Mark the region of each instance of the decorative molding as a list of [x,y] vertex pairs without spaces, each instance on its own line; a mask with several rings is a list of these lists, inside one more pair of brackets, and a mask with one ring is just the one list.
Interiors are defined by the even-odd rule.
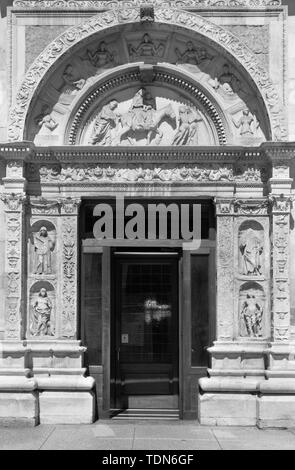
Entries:
[[[160,84],[167,83],[185,91],[192,95],[203,108],[214,124],[218,139],[220,145],[225,145],[227,142],[224,120],[220,113],[206,95],[195,85],[181,78],[176,77],[171,73],[154,70],[153,79],[153,83],[157,84],[157,82]],[[114,89],[125,83],[140,82],[140,70],[136,71],[132,71],[110,79],[109,78],[90,94],[87,97],[76,111],[69,129],[67,140],[69,145],[76,145],[78,133],[84,118],[88,110],[98,98],[100,96],[107,91]]]
[[[232,9],[247,9],[251,8],[255,9],[259,8],[263,8],[267,6],[281,6],[281,0],[167,0],[148,0],[146,3],[157,6],[160,5],[164,7],[173,7],[187,9],[195,8],[200,9],[204,9],[209,7],[222,8],[226,7]],[[83,10],[92,9],[117,9],[122,8],[122,1],[118,0],[14,0],[13,5],[14,8],[43,9],[68,9],[70,10],[79,8]],[[123,3],[129,8],[140,6],[145,3],[141,0],[128,0]]]
[[59,205],[58,201],[50,201],[42,197],[36,198],[32,198],[31,196],[30,200],[30,204],[31,210],[32,215],[57,215],[59,211]]
[[22,316],[21,312],[22,290],[22,247],[23,225],[23,205],[26,200],[24,193],[5,193],[1,195],[1,199],[4,203],[5,217],[5,268],[7,283],[7,289],[5,305],[5,338],[9,339],[20,340],[21,336]]
[[[17,93],[14,105],[11,109],[8,128],[9,140],[14,141],[23,140],[26,115],[31,101],[40,84],[44,82],[44,77],[54,63],[66,53],[72,47],[91,35],[117,25],[135,22],[139,20],[139,8],[124,8],[117,10],[108,10],[92,17],[82,24],[73,27],[64,32],[43,51],[34,62],[28,71]],[[217,47],[221,47],[234,57],[248,73],[263,97],[271,119],[272,134],[274,140],[282,140],[286,138],[286,124],[282,106],[277,92],[272,83],[268,74],[259,64],[255,56],[248,47],[242,43],[234,36],[223,28],[211,22],[206,18],[177,9],[157,7],[155,11],[155,23],[162,23],[185,28],[195,32],[214,42]]]
[[62,303],[61,317],[60,332],[61,336],[69,339],[73,339],[76,337],[77,323],[77,273],[78,269],[77,262],[77,217],[62,217],[62,233],[61,237],[62,243],[62,283],[61,287]]
[[239,215],[252,216],[250,217],[257,216],[266,216],[268,215],[269,203],[268,199],[254,199],[242,200],[238,199],[234,201],[235,213]]
[[276,342],[288,341],[290,338],[290,290],[289,277],[290,255],[289,251],[290,235],[290,220],[291,198],[287,196],[281,195],[280,197],[270,196],[270,201],[272,205],[272,256],[273,308],[273,340]]

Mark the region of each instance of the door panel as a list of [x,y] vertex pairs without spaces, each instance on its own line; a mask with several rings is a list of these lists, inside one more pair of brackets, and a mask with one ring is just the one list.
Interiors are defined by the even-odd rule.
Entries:
[[172,395],[178,393],[178,268],[177,259],[127,257],[129,258],[117,258],[115,262],[115,282],[116,290],[114,326],[116,330],[115,334],[116,364],[116,407],[126,407],[128,402],[127,396],[144,395]]

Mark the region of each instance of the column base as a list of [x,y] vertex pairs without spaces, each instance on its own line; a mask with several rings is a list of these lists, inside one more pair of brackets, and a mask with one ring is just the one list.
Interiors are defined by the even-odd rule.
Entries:
[[36,393],[17,393],[9,392],[5,393],[1,392],[0,395],[0,426],[35,426],[39,423],[38,410],[38,401]]
[[249,394],[233,394],[211,393],[206,393],[203,395],[199,395],[199,421],[201,425],[218,426],[256,426],[256,397]]
[[58,391],[45,391],[39,393],[40,420],[40,424],[91,424],[94,420],[95,405],[93,392],[80,392]]

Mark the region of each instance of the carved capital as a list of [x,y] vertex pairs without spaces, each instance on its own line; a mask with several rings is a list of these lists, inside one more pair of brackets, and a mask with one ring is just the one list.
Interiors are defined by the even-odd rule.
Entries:
[[287,196],[282,195],[278,196],[270,195],[269,200],[272,206],[272,210],[273,214],[289,214],[291,210],[292,204],[292,198]]
[[234,200],[232,199],[223,199],[215,198],[214,202],[215,202],[216,211],[216,215],[219,216],[226,216],[233,215],[234,211]]
[[76,198],[66,197],[68,198],[63,198],[59,199],[59,203],[61,204],[61,214],[64,215],[77,215],[78,213],[79,206],[81,202],[81,198]]
[[22,206],[26,201],[26,195],[23,193],[4,193],[0,196],[5,205],[5,212],[19,212],[22,210]]

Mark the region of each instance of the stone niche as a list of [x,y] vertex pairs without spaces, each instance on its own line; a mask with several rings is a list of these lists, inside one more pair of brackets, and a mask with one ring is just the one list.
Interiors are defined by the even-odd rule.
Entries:
[[[194,33],[186,32],[171,26],[153,24],[147,30],[140,25],[126,26],[122,25],[106,34],[97,33],[77,44],[51,68],[31,104],[27,120],[25,138],[34,141],[38,145],[60,145],[64,144],[87,145],[188,145],[220,145],[210,108],[200,105],[200,96],[204,95],[204,103],[213,104],[226,132],[226,144],[257,145],[270,137],[267,113],[245,71],[237,67],[225,50]],[[100,113],[105,115],[105,127],[117,132],[102,132],[101,139],[94,139],[93,128]],[[83,114],[88,117],[82,121],[79,130],[79,137],[72,141],[67,133],[73,121]],[[89,106],[94,93],[97,97],[95,107]],[[172,84],[175,77],[179,78],[173,89]],[[142,101],[139,96],[140,90],[144,90]],[[184,93],[186,81],[188,90]],[[102,128],[102,122],[96,126]],[[147,138],[147,131],[151,131]]]
[[265,264],[264,230],[261,224],[253,219],[248,221],[245,221],[240,225],[238,233],[239,257],[239,275],[253,278],[264,276]]
[[38,281],[32,285],[30,289],[29,302],[29,314],[28,337],[39,339],[52,339],[55,335],[56,318],[55,289],[51,283],[47,281]]
[[29,255],[29,275],[54,278],[56,275],[56,229],[53,223],[47,220],[38,220],[31,225],[30,232]]
[[265,299],[265,293],[263,287],[256,282],[250,281],[241,285],[239,292],[239,337],[245,339],[262,339],[265,335],[265,316],[266,312]]

